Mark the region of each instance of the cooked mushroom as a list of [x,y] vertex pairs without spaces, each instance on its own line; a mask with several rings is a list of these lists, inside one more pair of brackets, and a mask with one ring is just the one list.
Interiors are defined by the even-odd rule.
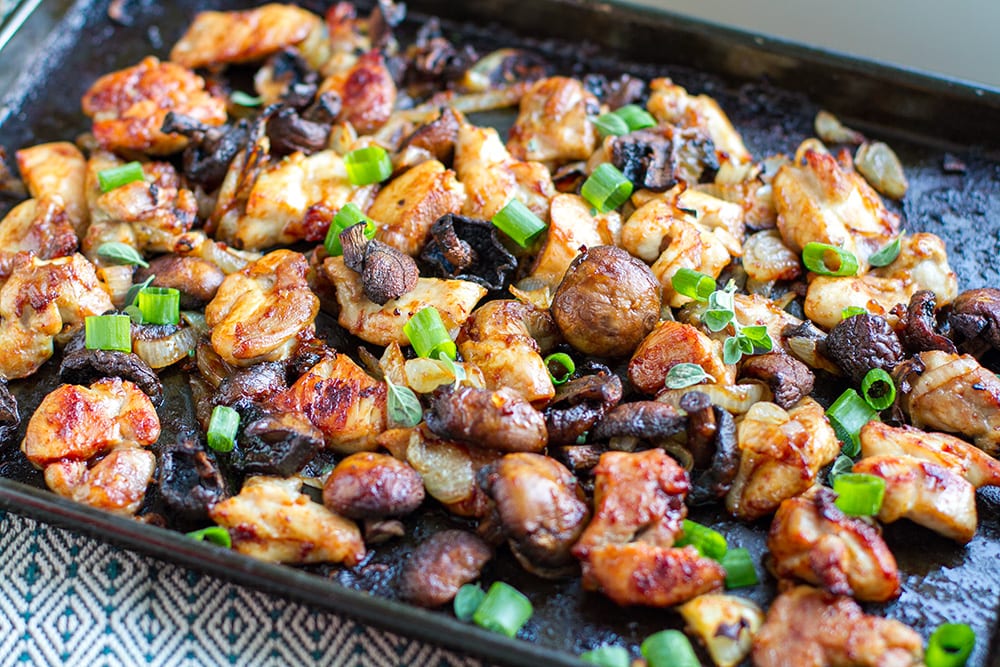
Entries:
[[956,298],[952,305],[952,309],[948,316],[948,322],[962,348],[976,356],[980,356],[986,347],[1000,351],[1000,289],[992,288],[982,288],[965,291]]
[[254,77],[254,87],[263,97],[268,104],[280,100],[294,107],[300,108],[309,104],[315,95],[318,85],[318,75],[308,64],[296,49],[286,48],[271,56],[268,60],[257,72]]
[[245,473],[272,475],[287,477],[300,471],[315,455],[324,443],[323,434],[302,415],[294,413],[264,414],[252,409],[242,408],[241,419],[246,425],[239,439],[240,451],[242,455],[241,467]]
[[803,363],[790,355],[779,352],[773,352],[762,355],[752,356],[743,363],[740,370],[741,377],[764,381],[772,391],[775,403],[785,409],[789,409],[803,397],[809,395],[813,389],[815,377],[811,370]]
[[308,155],[326,148],[330,133],[330,125],[326,123],[314,122],[305,118],[294,108],[290,106],[282,106],[271,113],[265,112],[268,116],[266,132],[270,142],[270,151],[272,155],[286,155],[296,152],[301,152]]
[[429,429],[440,437],[465,442],[471,445],[508,452],[539,452],[547,445],[547,435],[544,418],[518,392],[506,387],[493,391],[468,387],[442,387],[435,392],[431,401],[431,410],[425,413],[425,421]]
[[441,113],[438,118],[420,127],[404,140],[399,151],[404,154],[408,149],[420,149],[442,163],[450,163],[454,154],[455,143],[460,125],[460,120],[456,112],[450,107],[446,107]]
[[610,410],[590,433],[588,439],[592,441],[599,441],[617,437],[630,437],[653,441],[669,437],[684,431],[687,421],[686,417],[680,414],[673,406],[658,401],[638,401],[620,405]]
[[226,276],[215,264],[195,256],[165,255],[151,260],[148,267],[137,269],[132,279],[137,285],[154,275],[152,285],[159,287],[174,288],[180,290],[180,309],[199,309],[214,298],[215,293]]
[[867,313],[845,318],[831,330],[826,339],[826,350],[828,355],[855,384],[860,384],[868,371],[874,368],[890,371],[903,359],[903,351],[898,336],[885,319],[879,316]]
[[18,426],[20,422],[20,417],[17,402],[14,396],[10,393],[6,379],[0,378],[0,447],[11,437],[15,435]]
[[607,412],[618,404],[622,396],[622,381],[606,368],[595,374],[575,378],[557,388],[555,396],[544,411],[549,445],[572,445],[598,422]]
[[345,265],[362,275],[362,287],[366,297],[375,304],[382,305],[411,291],[416,287],[419,276],[419,271],[413,258],[393,247],[374,239],[370,240],[365,237],[366,222],[362,222],[345,229],[340,235]]
[[713,178],[719,167],[714,145],[708,135],[693,129],[684,130],[670,126],[658,129],[639,130],[613,139],[611,143],[612,163],[622,171],[636,186],[657,192],[664,192],[681,181],[693,185],[706,178]]
[[245,368],[233,370],[222,380],[211,400],[212,405],[224,405],[230,407],[253,404],[263,404],[276,394],[287,388],[284,366],[278,362],[264,362]]
[[338,514],[356,519],[365,519],[404,516],[416,510],[424,500],[424,487],[419,474],[407,464],[389,455],[367,452],[359,452],[346,457],[334,469],[323,486],[323,501],[326,506]]
[[234,124],[217,127],[205,125],[196,119],[173,112],[168,112],[161,130],[165,133],[180,134],[189,137],[189,142],[184,151],[182,161],[183,172],[189,182],[200,184],[206,191],[212,191],[222,184],[231,163],[238,153],[247,143],[250,137],[249,123],[245,120],[241,120]]
[[207,521],[209,507],[222,500],[228,495],[227,487],[211,454],[199,444],[196,436],[191,433],[181,433],[176,444],[165,447],[161,453],[160,462],[159,488],[162,497],[174,520],[182,527]]
[[162,399],[163,391],[162,383],[154,371],[137,354],[125,352],[85,348],[85,332],[81,329],[66,345],[59,370],[60,380],[70,384],[88,385],[98,379],[108,377],[118,377],[135,383],[157,406]]
[[420,257],[440,277],[468,280],[494,291],[503,290],[509,283],[510,277],[517,264],[516,260],[497,238],[496,227],[487,222],[450,214],[438,218],[430,229],[431,239],[426,243]]
[[615,246],[598,246],[589,249],[574,259],[554,295],[551,308],[552,316],[566,340],[575,348],[585,353],[603,357],[619,357],[630,353],[648,335],[659,320],[660,312],[660,285],[647,266],[624,250]]
[[508,540],[512,551],[524,568],[545,578],[554,578],[570,574],[577,568],[570,550],[582,533],[590,517],[584,494],[573,474],[554,459],[539,454],[516,453],[507,455],[498,461],[480,470],[478,476],[480,485],[495,502],[503,534]]
[[614,80],[610,80],[603,74],[590,73],[583,77],[584,86],[594,95],[611,109],[614,110],[626,105],[639,102],[644,96],[646,91],[646,84],[644,80],[624,73]]
[[412,603],[425,607],[438,607],[453,600],[460,587],[479,578],[482,569],[492,558],[493,552],[489,545],[473,533],[460,530],[446,530],[434,534],[419,544],[410,557],[406,559],[399,573],[398,584],[400,595]]
[[831,373],[839,375],[839,367],[829,360],[825,355],[827,334],[822,331],[809,321],[805,321],[797,325],[790,324],[783,327],[781,331],[781,338],[790,354],[813,369],[821,369]]
[[700,475],[693,479],[691,492],[688,498],[689,503],[695,505],[712,501],[723,497],[728,493],[739,470],[741,457],[741,451],[738,444],[736,424],[732,414],[718,406],[712,406],[715,420],[715,432],[712,444],[714,449],[711,460]]
[[937,319],[935,314],[936,298],[935,293],[930,290],[921,290],[914,293],[910,300],[908,307],[904,311],[901,305],[896,307],[901,311],[897,328],[902,345],[909,353],[915,353],[931,350],[938,350],[950,353],[957,353],[955,345],[952,341],[937,331]]

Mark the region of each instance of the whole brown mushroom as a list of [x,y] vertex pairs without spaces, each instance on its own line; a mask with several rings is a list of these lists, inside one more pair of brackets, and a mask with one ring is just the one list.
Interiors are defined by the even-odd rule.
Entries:
[[424,500],[424,488],[420,475],[410,466],[388,455],[369,452],[360,452],[349,456],[340,462],[331,473],[323,487],[323,502],[328,508],[341,515],[356,519],[380,518],[406,515],[417,509]]
[[567,342],[581,352],[603,357],[619,357],[630,353],[648,335],[659,320],[661,306],[660,287],[651,270],[643,263],[624,250],[614,246],[598,246],[587,250],[576,258],[569,267],[554,296],[551,307],[552,316]]

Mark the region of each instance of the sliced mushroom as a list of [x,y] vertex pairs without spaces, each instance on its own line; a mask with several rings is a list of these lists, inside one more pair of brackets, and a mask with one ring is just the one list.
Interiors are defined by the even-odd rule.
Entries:
[[814,388],[815,377],[811,370],[803,363],[797,359],[781,352],[772,352],[762,355],[752,356],[743,363],[740,370],[741,378],[760,380],[766,383],[774,395],[774,402],[784,409],[789,409],[803,397],[810,394]]
[[234,407],[256,403],[262,404],[276,394],[287,389],[284,365],[278,362],[263,362],[246,368],[234,370],[227,374],[220,384],[211,401],[213,405],[224,405],[230,407]]
[[151,260],[148,268],[138,268],[133,277],[133,281],[138,284],[154,275],[152,285],[159,287],[174,288],[180,291],[180,309],[199,309],[214,298],[215,293],[226,276],[215,264],[194,256],[165,255]]
[[[936,296],[932,290],[919,290],[911,298],[908,306],[900,315],[897,328],[902,345],[909,353],[916,353],[931,350],[938,350],[950,353],[956,353],[957,349],[952,341],[937,331],[937,320],[935,312]],[[902,311],[902,305],[896,307]]]
[[277,156],[286,155],[297,152],[301,152],[308,155],[324,149],[327,145],[330,133],[330,125],[326,123],[314,122],[305,118],[294,108],[290,106],[282,106],[268,115],[266,130],[267,135],[270,141],[270,153]]
[[198,441],[194,433],[182,433],[175,444],[164,447],[160,459],[159,490],[171,516],[180,526],[201,523],[207,520],[210,507],[228,496],[228,489],[211,454]]
[[713,440],[713,451],[711,461],[697,477],[693,479],[691,492],[688,498],[689,503],[696,505],[716,500],[725,496],[729,491],[738,473],[741,459],[741,451],[738,444],[736,423],[732,415],[726,410],[717,406],[712,406],[715,419],[715,432]]
[[508,452],[539,452],[548,444],[544,417],[517,392],[507,387],[494,391],[469,387],[444,387],[435,392],[431,401],[431,410],[425,413],[426,426],[435,434],[443,438],[461,441],[476,446]]
[[362,278],[362,287],[366,297],[374,303],[381,305],[398,298],[411,291],[416,287],[419,276],[419,271],[415,262],[411,257],[391,246],[376,240],[370,240],[365,237],[366,222],[362,222],[345,229],[340,235],[343,251],[344,261],[347,267],[361,274]]
[[618,404],[622,397],[622,384],[620,378],[605,369],[595,374],[576,378],[558,387],[554,397],[544,412],[549,445],[572,445],[598,422],[607,412]]
[[401,146],[400,152],[405,154],[407,150],[419,149],[442,163],[450,163],[453,159],[455,143],[460,125],[460,118],[451,107],[447,107],[441,113],[438,118],[420,127],[404,140]]
[[653,441],[669,437],[683,432],[688,420],[671,405],[655,401],[638,401],[617,406],[604,417],[591,432],[588,439],[594,441],[600,441],[623,436]]
[[84,333],[82,329],[66,345],[59,371],[61,381],[71,384],[88,385],[101,378],[110,377],[118,377],[135,383],[157,406],[162,399],[163,391],[162,384],[154,371],[137,354],[86,348]]
[[427,264],[435,274],[441,277],[469,280],[491,290],[504,290],[509,283],[512,274],[517,265],[517,261],[498,239],[495,226],[487,222],[450,214],[438,218],[430,229],[431,239],[427,242],[421,254],[421,260]]
[[831,330],[826,339],[826,351],[829,356],[854,383],[860,384],[868,371],[874,368],[890,371],[903,359],[903,351],[898,336],[885,319],[879,316],[870,314],[861,314],[844,319]]
[[960,344],[972,354],[980,353],[986,345],[1000,351],[1000,289],[990,288],[982,288],[965,291],[956,298],[952,305],[952,309],[948,316],[948,321]]
[[0,378],[0,445],[3,445],[8,439],[16,434],[17,428],[20,422],[20,417],[17,402],[14,396],[10,393],[6,379]]
[[421,543],[405,561],[399,573],[398,586],[401,596],[412,603],[425,607],[438,607],[453,600],[460,587],[479,578],[482,568],[493,558],[493,552],[489,545],[473,533],[460,530],[446,530],[435,534]]
[[325,482],[323,490],[323,501],[326,506],[338,514],[356,519],[366,519],[404,516],[416,510],[424,500],[424,488],[420,475],[409,465],[389,455],[367,452],[360,452],[348,456],[337,465]]
[[[322,433],[302,415],[294,413],[265,414],[251,421],[246,419],[247,426],[242,430],[239,444],[242,455],[242,468],[248,474],[260,474],[287,477],[300,471],[316,454],[323,445],[324,439]],[[241,418],[252,410],[244,410]]]
[[308,64],[296,49],[286,48],[271,56],[265,64],[256,73],[254,79],[254,87],[268,103],[280,100],[294,107],[302,107],[309,104],[316,93],[318,82],[318,75]]
[[215,127],[204,125],[195,119],[175,112],[169,112],[163,121],[162,132],[170,134],[181,134],[190,138],[182,159],[183,172],[189,182],[200,184],[206,191],[213,191],[221,185],[232,161],[250,139],[250,126],[245,119],[234,124]]

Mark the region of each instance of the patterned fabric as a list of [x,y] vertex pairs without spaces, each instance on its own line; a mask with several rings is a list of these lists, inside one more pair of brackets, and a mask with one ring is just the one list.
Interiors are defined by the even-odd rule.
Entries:
[[238,665],[268,666],[313,665],[358,667],[479,667],[482,663],[393,634],[369,628],[351,620],[146,557],[12,514],[0,512],[0,666],[47,665],[76,665],[90,667],[146,665],[163,666]]

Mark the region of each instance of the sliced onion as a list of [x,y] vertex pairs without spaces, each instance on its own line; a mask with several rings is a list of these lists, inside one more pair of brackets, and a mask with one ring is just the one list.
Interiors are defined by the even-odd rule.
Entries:
[[130,265],[114,265],[98,268],[97,273],[99,279],[104,285],[114,305],[118,308],[123,308],[126,295],[133,283],[133,276],[134,268]]
[[207,324],[203,313],[192,311],[182,311],[180,314],[181,320],[190,327],[197,331],[199,335],[206,335],[210,333],[210,328]]
[[813,369],[821,369],[836,375],[841,375],[841,370],[818,351],[818,344],[825,339],[825,333],[822,337],[792,336],[784,338],[787,349],[793,356]]
[[201,258],[214,264],[224,273],[228,275],[244,268],[261,257],[260,253],[234,250],[225,244],[207,239],[201,246],[199,254]]
[[[697,390],[708,395],[712,403],[734,414],[745,414],[756,402],[772,400],[773,394],[765,385],[757,383],[746,383],[748,384],[726,385],[712,384],[698,385]],[[658,395],[656,400],[669,404],[680,410],[680,400],[683,395],[689,392],[691,388],[667,390]]]
[[780,425],[788,422],[790,418],[788,413],[778,405],[765,401],[754,403],[746,413],[745,419],[767,424]]
[[151,368],[156,369],[167,367],[189,356],[190,352],[195,349],[200,334],[193,327],[185,327],[166,337],[149,340],[133,339],[133,352],[145,361]]
[[[421,358],[416,358],[405,361],[404,372],[407,385],[415,392],[424,394],[432,392],[440,386],[444,385],[453,384],[456,380],[449,365],[437,359]],[[485,381],[481,371],[477,366],[466,363],[455,363],[455,365],[465,372],[465,377],[462,381],[463,385],[472,386],[478,388],[485,388]]]
[[749,653],[752,647],[752,641],[764,622],[764,613],[754,602],[738,596],[716,594],[705,594],[679,607],[678,610],[693,633],[701,639],[717,667],[733,667],[741,663]]
[[416,429],[411,436],[406,452],[407,461],[421,476],[428,494],[444,504],[456,503],[468,498],[473,494],[475,478],[472,459],[468,452],[459,446],[443,441],[427,442]]
[[207,340],[203,340],[197,344],[195,357],[197,366],[202,377],[214,387],[218,387],[222,380],[229,376],[233,370],[215,351]]
[[779,280],[793,280],[801,275],[802,270],[798,255],[786,246],[778,230],[770,229],[749,235],[743,245],[743,266],[749,276],[759,282],[769,282]]
[[817,134],[824,142],[831,143],[840,143],[859,144],[864,141],[864,135],[843,125],[836,116],[829,112],[822,110],[817,113],[814,123],[814,128]]
[[872,186],[880,193],[893,199],[900,200],[904,197],[908,188],[908,183],[901,163],[896,155],[888,145],[882,142],[862,143],[855,155],[855,165],[857,169]]

